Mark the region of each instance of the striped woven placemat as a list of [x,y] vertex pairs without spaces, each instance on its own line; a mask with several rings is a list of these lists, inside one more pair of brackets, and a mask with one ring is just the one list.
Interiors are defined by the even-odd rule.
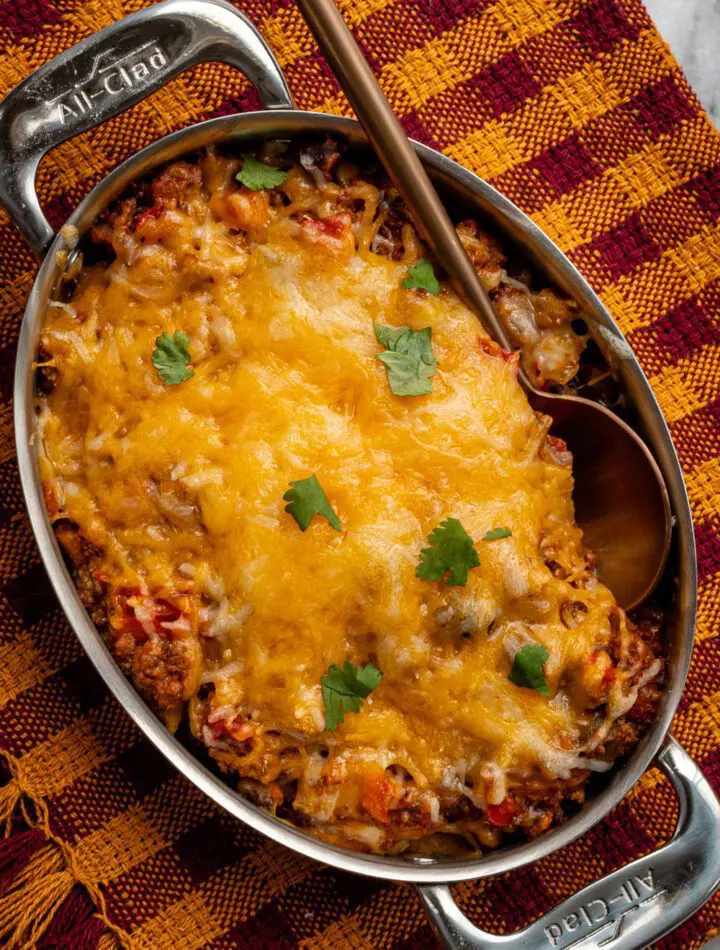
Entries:
[[[697,644],[687,688],[675,722],[675,734],[720,789],[720,319],[720,140],[638,0],[341,0],[340,5],[408,132],[486,178],[527,211],[576,263],[617,318],[640,358],[666,415],[687,476],[696,525],[701,578]],[[0,745],[6,756],[0,811],[8,835],[0,845],[0,939],[10,946],[108,948],[119,942],[144,950],[171,948],[423,948],[435,944],[413,889],[345,875],[282,849],[225,815],[172,770],[144,740],[103,686],[69,630],[50,591],[24,514],[11,435],[12,363],[21,313],[35,273],[34,259],[4,214],[0,213]],[[657,846],[673,830],[677,808],[666,782],[651,770],[613,814],[576,843],[527,869],[455,889],[462,906],[481,926],[501,932],[513,930],[604,873]],[[257,108],[256,96],[242,77],[225,66],[196,67],[129,113],[60,147],[43,164],[39,177],[40,196],[53,224],[58,227],[83,194],[122,159],[167,132],[210,116]],[[144,0],[6,0],[0,6],[0,94],[50,58],[107,24],[145,5]],[[245,0],[237,4],[254,18],[280,59],[299,107],[347,114],[348,108],[293,4],[279,0]],[[718,930],[720,900],[716,898],[661,945],[693,949]]]

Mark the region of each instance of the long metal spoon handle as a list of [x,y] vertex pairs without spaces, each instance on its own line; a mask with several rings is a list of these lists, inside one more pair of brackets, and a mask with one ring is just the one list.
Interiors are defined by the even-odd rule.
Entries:
[[438,195],[361,51],[332,0],[297,0],[297,4],[380,159],[413,216],[415,223],[435,254],[461,299],[477,314],[488,333],[506,349],[510,348],[508,338],[440,200]]

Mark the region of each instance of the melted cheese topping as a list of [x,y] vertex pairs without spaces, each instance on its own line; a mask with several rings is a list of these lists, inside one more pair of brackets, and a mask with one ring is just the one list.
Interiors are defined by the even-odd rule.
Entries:
[[[320,739],[331,754],[326,764],[303,756],[299,797],[323,819],[343,816],[327,787],[372,769],[401,764],[422,790],[465,781],[482,800],[501,801],[507,775],[567,776],[587,740],[591,717],[580,671],[611,639],[612,594],[590,576],[573,514],[571,471],[546,450],[547,421],[533,413],[516,379],[514,365],[487,352],[477,320],[444,285],[438,297],[403,289],[408,260],[393,261],[369,251],[371,224],[361,216],[325,234],[296,216],[312,186],[306,180],[288,208],[264,208],[264,220],[248,241],[198,188],[181,205],[165,210],[158,238],[142,242],[128,233],[124,254],[85,272],[69,305],[49,308],[43,344],[61,375],[42,412],[43,471],[61,509],[104,554],[103,576],[113,585],[171,599],[185,593],[195,600],[187,619],[202,649],[202,667],[191,684],[214,683],[211,709],[240,711],[256,730],[278,732],[297,749],[315,749]],[[431,328],[437,370],[430,396],[400,398],[391,394],[372,324]],[[475,541],[480,561],[463,588],[418,579],[414,570],[429,533],[447,517],[457,518]],[[382,672],[382,683],[335,733],[326,733],[320,680],[331,664],[372,660]],[[289,482],[316,473],[343,526],[340,534],[317,516],[304,534],[283,508]],[[188,334],[194,377],[182,385],[163,386],[150,360],[157,335],[180,330]],[[545,670],[552,700],[508,680],[513,655],[526,643],[541,643],[550,651]],[[264,783],[278,774],[277,764],[255,760],[252,773]],[[488,543],[479,539],[497,525],[510,527],[513,536]],[[212,186],[217,197],[238,190],[227,175]],[[575,604],[572,625],[564,611]]]

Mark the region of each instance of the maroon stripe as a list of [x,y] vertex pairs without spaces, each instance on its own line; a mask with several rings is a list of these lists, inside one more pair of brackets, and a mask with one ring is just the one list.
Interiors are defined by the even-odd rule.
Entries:
[[694,645],[691,669],[678,708],[678,712],[684,713],[694,704],[715,693],[720,690],[720,637],[715,636],[702,640]]
[[[459,26],[459,20],[453,21],[448,12],[439,5],[437,18],[429,17],[427,11],[415,0],[404,0],[368,17],[353,30],[354,35],[368,61],[375,71],[379,72],[386,63],[397,61],[408,53],[422,48],[434,39],[454,26]],[[478,6],[474,13],[480,13],[483,6],[490,5],[486,3]],[[399,19],[402,23],[402,31],[396,30]]]
[[173,841],[173,850],[180,866],[187,875],[193,887],[197,887],[212,874],[223,868],[227,868],[241,860],[247,854],[256,850],[260,841],[259,836],[249,836],[242,842],[228,827],[232,820],[218,810],[215,814],[203,821],[196,823]]
[[400,941],[393,944],[392,950],[437,950],[438,945],[438,941],[430,925],[426,920],[422,920],[419,924],[418,928],[408,937]]
[[633,116],[638,125],[645,129],[653,140],[668,132],[680,122],[695,115],[700,111],[700,107],[694,95],[681,74],[673,74],[665,77],[654,85],[644,89],[620,108]]
[[285,70],[285,75],[294,97],[298,109],[310,109],[317,108],[326,100],[339,95],[339,86],[324,58],[317,52],[313,52],[310,56],[288,66]]
[[683,186],[695,199],[698,207],[711,223],[716,223],[720,217],[720,164],[704,171],[692,179]]
[[17,42],[24,38],[41,32],[44,27],[56,25],[62,18],[62,12],[50,0],[22,0],[22,3],[6,2],[0,4],[0,30],[8,34],[3,37],[6,46],[11,40]]
[[[548,890],[536,864],[510,873],[489,879],[468,898],[463,907],[468,916],[477,918],[482,910],[483,925],[493,931],[512,932],[527,924],[530,918],[546,912],[557,903],[557,896]],[[518,894],[522,894],[522,900],[518,900]]]
[[566,27],[567,31],[576,35],[578,43],[583,45],[595,56],[609,53],[622,41],[635,41],[638,36],[637,26],[628,19],[626,12],[616,0],[594,0],[589,3],[574,17],[567,21]]
[[[66,841],[76,842],[99,829],[137,803],[133,787],[126,779],[116,760],[112,760],[101,765],[76,779],[52,799],[51,826],[54,834]],[[152,770],[154,760],[158,755],[146,747],[147,770]]]
[[646,228],[640,212],[634,212],[610,230],[599,234],[587,243],[576,248],[569,252],[568,256],[578,268],[593,284],[597,291],[629,275],[638,268],[660,256],[662,249],[652,233]]
[[440,144],[434,137],[427,124],[419,113],[413,110],[403,118],[402,124],[408,136],[437,151],[441,150]]
[[692,947],[701,948],[707,943],[720,918],[720,897],[717,893],[700,911],[678,928],[652,946],[654,950],[688,950]]
[[602,857],[603,862],[613,868],[623,866],[638,855],[652,850],[656,843],[646,825],[627,801],[623,801],[601,822],[594,826],[583,838],[585,847]]
[[701,582],[717,574],[720,569],[720,518],[711,520],[704,520],[695,524],[695,536],[697,549],[699,582]]
[[312,911],[312,930],[318,935],[340,918],[354,913],[388,885],[380,881],[342,873],[312,865],[318,868],[317,872],[286,889],[273,905],[267,905],[247,920],[237,924],[210,945],[215,950],[233,950],[238,947],[273,948],[277,945],[274,941],[280,936],[291,942],[278,945],[295,947],[298,937],[306,936],[308,927],[306,916],[308,910]]
[[720,280],[716,280],[703,288],[700,294],[688,298],[647,326],[629,333],[629,342],[641,358],[657,362],[659,352],[663,365],[675,364],[705,346],[720,343]]
[[581,184],[601,173],[601,167],[582,141],[579,134],[575,133],[559,143],[547,149],[523,167],[523,175],[530,177],[532,185],[532,200],[526,203],[538,209],[572,191]]
[[36,944],[36,950],[95,950],[106,929],[104,923],[97,915],[97,911],[88,894],[82,886],[76,885],[53,917],[48,928]]
[[720,795],[720,747],[715,747],[709,754],[705,756],[699,764],[706,778],[716,792]]
[[7,838],[0,840],[0,894],[4,893],[11,884],[19,872],[26,866],[30,859],[47,841],[45,834],[39,829],[30,829],[25,831],[17,831]]
[[[236,950],[236,948],[252,948],[252,950],[292,950],[298,946],[298,937],[303,936],[308,922],[304,919],[295,919],[298,925],[298,931],[293,925],[293,917],[284,915],[282,907],[286,895],[283,894],[278,903],[266,904],[255,914],[248,919],[234,926],[219,938],[207,945],[209,950]],[[314,901],[309,912],[314,914]]]

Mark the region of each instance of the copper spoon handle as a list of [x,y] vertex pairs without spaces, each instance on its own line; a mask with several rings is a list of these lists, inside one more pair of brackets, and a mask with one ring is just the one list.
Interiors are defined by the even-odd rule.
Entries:
[[297,4],[380,159],[413,216],[416,225],[436,256],[462,301],[477,314],[487,332],[506,349],[511,349],[507,335],[458,237],[454,227],[434,187],[357,44],[332,0],[297,0]]

